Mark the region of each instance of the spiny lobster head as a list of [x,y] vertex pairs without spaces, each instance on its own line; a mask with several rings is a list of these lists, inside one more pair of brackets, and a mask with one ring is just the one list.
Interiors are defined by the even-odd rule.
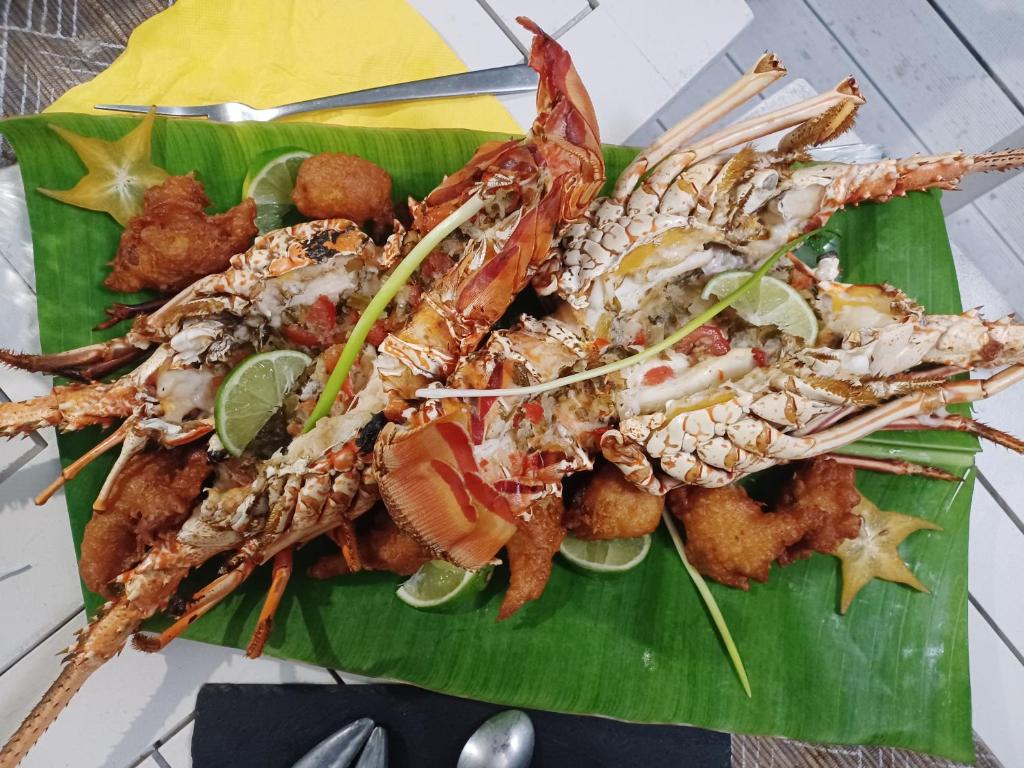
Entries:
[[[521,205],[528,206],[542,195],[559,195],[558,218],[563,223],[581,217],[604,184],[605,172],[596,116],[589,96],[567,52],[529,19],[519,18],[520,23],[535,34],[529,64],[538,72],[537,115],[526,139],[490,142],[481,146],[465,166],[448,177],[420,203],[412,205],[414,230],[427,232],[474,194],[495,195],[504,192],[518,192],[523,199]],[[526,187],[541,187],[534,194],[526,193]]]
[[562,221],[572,221],[583,215],[600,190],[605,180],[605,170],[597,119],[592,102],[567,51],[529,19],[519,16],[516,21],[534,34],[529,63],[540,75],[537,94],[537,114],[527,141],[537,147],[552,178],[565,177],[565,188],[561,212]]
[[455,403],[437,419],[416,427],[406,428],[391,424],[383,429],[375,445],[374,467],[381,496],[396,524],[415,538],[435,556],[465,568],[478,568],[490,562],[517,530],[508,502],[484,480],[472,449],[469,411],[462,403]]

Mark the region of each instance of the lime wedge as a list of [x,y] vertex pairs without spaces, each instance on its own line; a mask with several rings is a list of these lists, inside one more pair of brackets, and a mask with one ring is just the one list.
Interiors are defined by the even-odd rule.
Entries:
[[291,197],[300,164],[312,154],[304,150],[288,148],[271,149],[260,154],[253,160],[243,183],[242,197],[252,197],[257,207],[256,224],[261,234],[281,227],[285,216],[295,207]]
[[266,423],[279,408],[301,374],[313,361],[307,354],[292,350],[277,350],[249,356],[233,369],[219,387],[216,398],[214,414],[217,434],[225,449],[234,456],[240,455]]
[[648,554],[651,544],[650,534],[641,537],[605,540],[587,541],[566,535],[560,547],[560,553],[573,564],[585,570],[603,573],[612,573],[628,571],[640,564]]
[[414,574],[398,588],[396,594],[401,601],[417,609],[434,609],[463,601],[468,597],[479,593],[489,581],[492,569],[488,566],[475,571],[466,570],[442,560],[434,560],[426,563]]
[[[760,282],[736,300],[731,306],[744,320],[756,326],[773,325],[783,332],[802,338],[812,344],[818,336],[818,322],[813,310],[798,292],[788,284],[773,277],[765,276]],[[722,299],[751,277],[752,273],[747,271],[727,271],[712,277],[702,292],[702,298],[709,299],[712,295]]]

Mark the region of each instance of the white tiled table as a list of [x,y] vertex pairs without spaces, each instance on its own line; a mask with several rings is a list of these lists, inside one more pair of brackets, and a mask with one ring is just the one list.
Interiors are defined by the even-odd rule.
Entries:
[[[472,69],[520,61],[528,41],[513,19],[524,13],[556,33],[571,52],[594,99],[606,141],[643,140],[711,94],[752,58],[716,57],[725,47],[738,45],[757,32],[757,22],[734,41],[753,15],[742,0],[699,1],[557,0],[412,0]],[[248,661],[238,652],[181,640],[156,656],[128,650],[91,680],[26,761],[26,766],[188,767],[192,712],[198,688],[207,681],[336,683],[337,671],[268,659]],[[0,709],[0,738],[11,732],[59,671],[58,652],[85,620],[63,495],[39,509],[30,498],[60,470],[52,432],[0,445]],[[1019,726],[1024,707],[1024,623],[1015,588],[1024,567],[1024,526],[1016,510],[1024,511],[1021,457],[987,445],[978,462],[981,477],[972,511],[969,620],[976,729],[1006,766],[1024,765],[1024,736]],[[0,343],[16,348],[38,349],[31,256],[9,229],[0,231],[0,288],[8,309]],[[991,317],[1010,310],[1010,303],[958,248],[957,267],[965,306],[983,306]],[[1024,390],[1004,394],[977,408],[981,418],[1024,435]],[[41,378],[3,369],[0,373],[0,389],[13,400],[45,392],[49,384]],[[510,110],[525,125],[532,114],[532,95],[506,97]],[[786,58],[792,69],[821,87],[814,73],[803,73],[804,60]],[[785,7],[797,25],[807,12],[803,3]],[[16,202],[0,197],[0,220],[7,221]],[[886,137],[868,128],[865,139],[880,142]],[[687,31],[665,20],[687,19]],[[711,62],[686,89],[682,86]],[[765,24],[780,24],[774,15]]]

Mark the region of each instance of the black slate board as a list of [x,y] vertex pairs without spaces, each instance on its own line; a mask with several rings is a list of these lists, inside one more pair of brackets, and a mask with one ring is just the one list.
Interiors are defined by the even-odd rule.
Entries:
[[[404,685],[261,685],[207,684],[199,692],[192,746],[193,768],[225,768],[245,765],[266,768],[288,768],[322,739],[357,717],[368,716],[387,729],[391,768],[453,768],[465,741],[481,722],[506,707],[439,694]],[[531,768],[562,768],[566,766],[615,767],[639,765],[649,768],[728,768],[730,764],[730,735],[686,727],[630,724],[602,718],[526,710],[534,722],[537,743]]]

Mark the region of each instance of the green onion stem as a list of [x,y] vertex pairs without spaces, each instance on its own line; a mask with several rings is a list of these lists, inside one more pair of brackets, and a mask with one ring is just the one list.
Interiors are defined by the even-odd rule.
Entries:
[[679,556],[688,574],[692,580],[705,604],[720,635],[746,694],[749,698],[753,697],[747,674],[741,657],[723,616],[704,578],[688,560],[685,554],[684,546],[677,528],[674,523],[668,510],[664,509],[662,514],[664,522]]
[[550,381],[528,386],[498,389],[421,388],[415,392],[418,398],[488,397],[526,396],[539,394],[601,376],[608,375],[632,366],[656,356],[670,348],[733,304],[736,300],[755,286],[783,255],[797,247],[813,233],[805,233],[779,248],[745,281],[733,291],[660,342],[628,358]]
[[310,431],[320,419],[328,414],[342,387],[352,366],[356,361],[373,326],[384,312],[390,302],[424,259],[452,232],[479,212],[486,202],[476,193],[443,220],[422,239],[402,261],[381,287],[359,318],[341,353],[340,357],[303,429],[304,433]]

